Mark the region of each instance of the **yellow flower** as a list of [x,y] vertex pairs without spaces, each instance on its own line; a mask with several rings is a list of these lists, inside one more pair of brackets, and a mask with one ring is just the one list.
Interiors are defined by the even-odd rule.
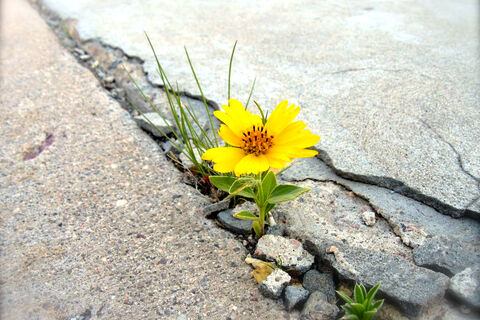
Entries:
[[300,111],[300,107],[293,105],[288,106],[288,101],[282,101],[275,109],[264,125],[260,116],[246,111],[242,103],[234,99],[229,99],[229,105],[222,105],[224,111],[215,111],[214,115],[223,122],[218,131],[219,136],[230,146],[213,148],[209,149],[202,155],[202,159],[214,161],[214,170],[221,173],[226,173],[234,171],[236,176],[244,174],[257,174],[270,168],[279,169],[284,167],[295,158],[314,157],[318,151],[304,149],[315,145],[319,141],[320,137],[305,129],[307,125],[302,121],[293,121]]

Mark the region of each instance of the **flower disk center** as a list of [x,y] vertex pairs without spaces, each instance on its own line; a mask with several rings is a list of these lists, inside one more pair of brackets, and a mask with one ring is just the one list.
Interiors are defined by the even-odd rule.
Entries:
[[246,130],[243,134],[242,140],[243,144],[241,147],[245,153],[259,155],[265,153],[272,145],[273,136],[268,134],[266,129],[262,126],[257,126],[253,125],[251,129]]

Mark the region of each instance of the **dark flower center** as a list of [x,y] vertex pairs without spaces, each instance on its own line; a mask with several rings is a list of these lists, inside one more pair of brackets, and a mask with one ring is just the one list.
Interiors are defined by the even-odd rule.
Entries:
[[257,155],[264,154],[272,145],[273,136],[268,134],[266,129],[262,126],[257,126],[253,125],[251,129],[246,130],[243,134],[242,140],[243,144],[241,147],[245,153],[249,154],[253,154]]

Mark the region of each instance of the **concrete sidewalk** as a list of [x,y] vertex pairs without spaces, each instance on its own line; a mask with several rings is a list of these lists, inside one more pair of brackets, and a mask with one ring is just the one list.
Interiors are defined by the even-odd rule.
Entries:
[[243,261],[246,254],[244,247],[229,234],[201,215],[201,209],[206,203],[205,198],[181,182],[181,174],[161,155],[157,145],[138,128],[127,113],[101,88],[92,74],[80,65],[65,51],[34,9],[24,0],[7,0],[2,2],[0,113],[1,128],[0,163],[0,216],[2,227],[0,237],[1,303],[0,319],[245,319],[254,318],[269,319],[296,318],[297,314],[284,312],[281,305],[260,295],[250,269]]

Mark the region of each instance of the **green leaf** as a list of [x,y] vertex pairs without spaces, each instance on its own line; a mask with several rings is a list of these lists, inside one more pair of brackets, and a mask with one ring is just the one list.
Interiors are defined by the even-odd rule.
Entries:
[[353,309],[349,304],[346,304],[340,307],[345,310],[347,314],[355,314],[354,310]]
[[342,292],[338,291],[335,292],[346,302],[349,303],[353,303],[354,301],[348,296]]
[[264,196],[264,202],[265,202],[269,199],[270,195],[277,185],[276,174],[270,171],[264,176],[262,183],[263,194]]
[[259,221],[254,221],[252,224],[253,229],[256,235],[260,238],[262,236],[261,231],[261,227]]
[[374,303],[370,309],[373,309],[371,310],[375,309],[377,310],[381,308],[384,302],[384,299],[380,300],[379,300]]
[[360,316],[362,315],[365,310],[365,309],[362,304],[358,303],[351,303],[350,306],[353,309],[354,313]]
[[367,307],[369,308],[377,292],[378,291],[381,284],[380,282],[377,284],[372,288],[371,288],[366,296],[367,303]]
[[265,213],[268,214],[276,205],[277,204],[272,204],[268,203],[266,206]]
[[372,320],[376,313],[376,310],[369,311],[365,312],[364,312],[362,320]]
[[358,303],[363,303],[363,302],[365,298],[363,292],[362,288],[361,290],[361,285],[356,284],[354,290],[354,300]]
[[233,183],[235,182],[236,178],[228,176],[209,176],[209,179],[212,184],[219,189],[228,193]]
[[[210,182],[216,187],[221,190],[229,193],[230,189],[237,179],[237,178],[229,176],[209,176]],[[237,195],[238,195],[249,198],[254,198],[255,196],[252,189],[248,187],[249,188],[245,188],[237,193]]]
[[[228,192],[232,195],[239,195],[254,198],[255,196],[253,192],[250,187],[254,185],[256,182],[254,179],[250,178],[234,178],[235,180],[231,186]],[[249,190],[246,189],[251,189]]]
[[283,185],[278,185],[273,191],[270,196],[270,198],[267,202],[274,204],[286,201],[292,200],[304,193],[310,191],[310,190],[311,189],[307,188],[300,187],[293,185],[281,184]]
[[259,217],[252,213],[248,211],[241,211],[233,215],[234,217],[238,219],[249,220],[258,220],[259,218]]
[[366,289],[364,285],[360,285],[360,288],[362,292],[364,299],[365,301],[367,294],[367,293]]

